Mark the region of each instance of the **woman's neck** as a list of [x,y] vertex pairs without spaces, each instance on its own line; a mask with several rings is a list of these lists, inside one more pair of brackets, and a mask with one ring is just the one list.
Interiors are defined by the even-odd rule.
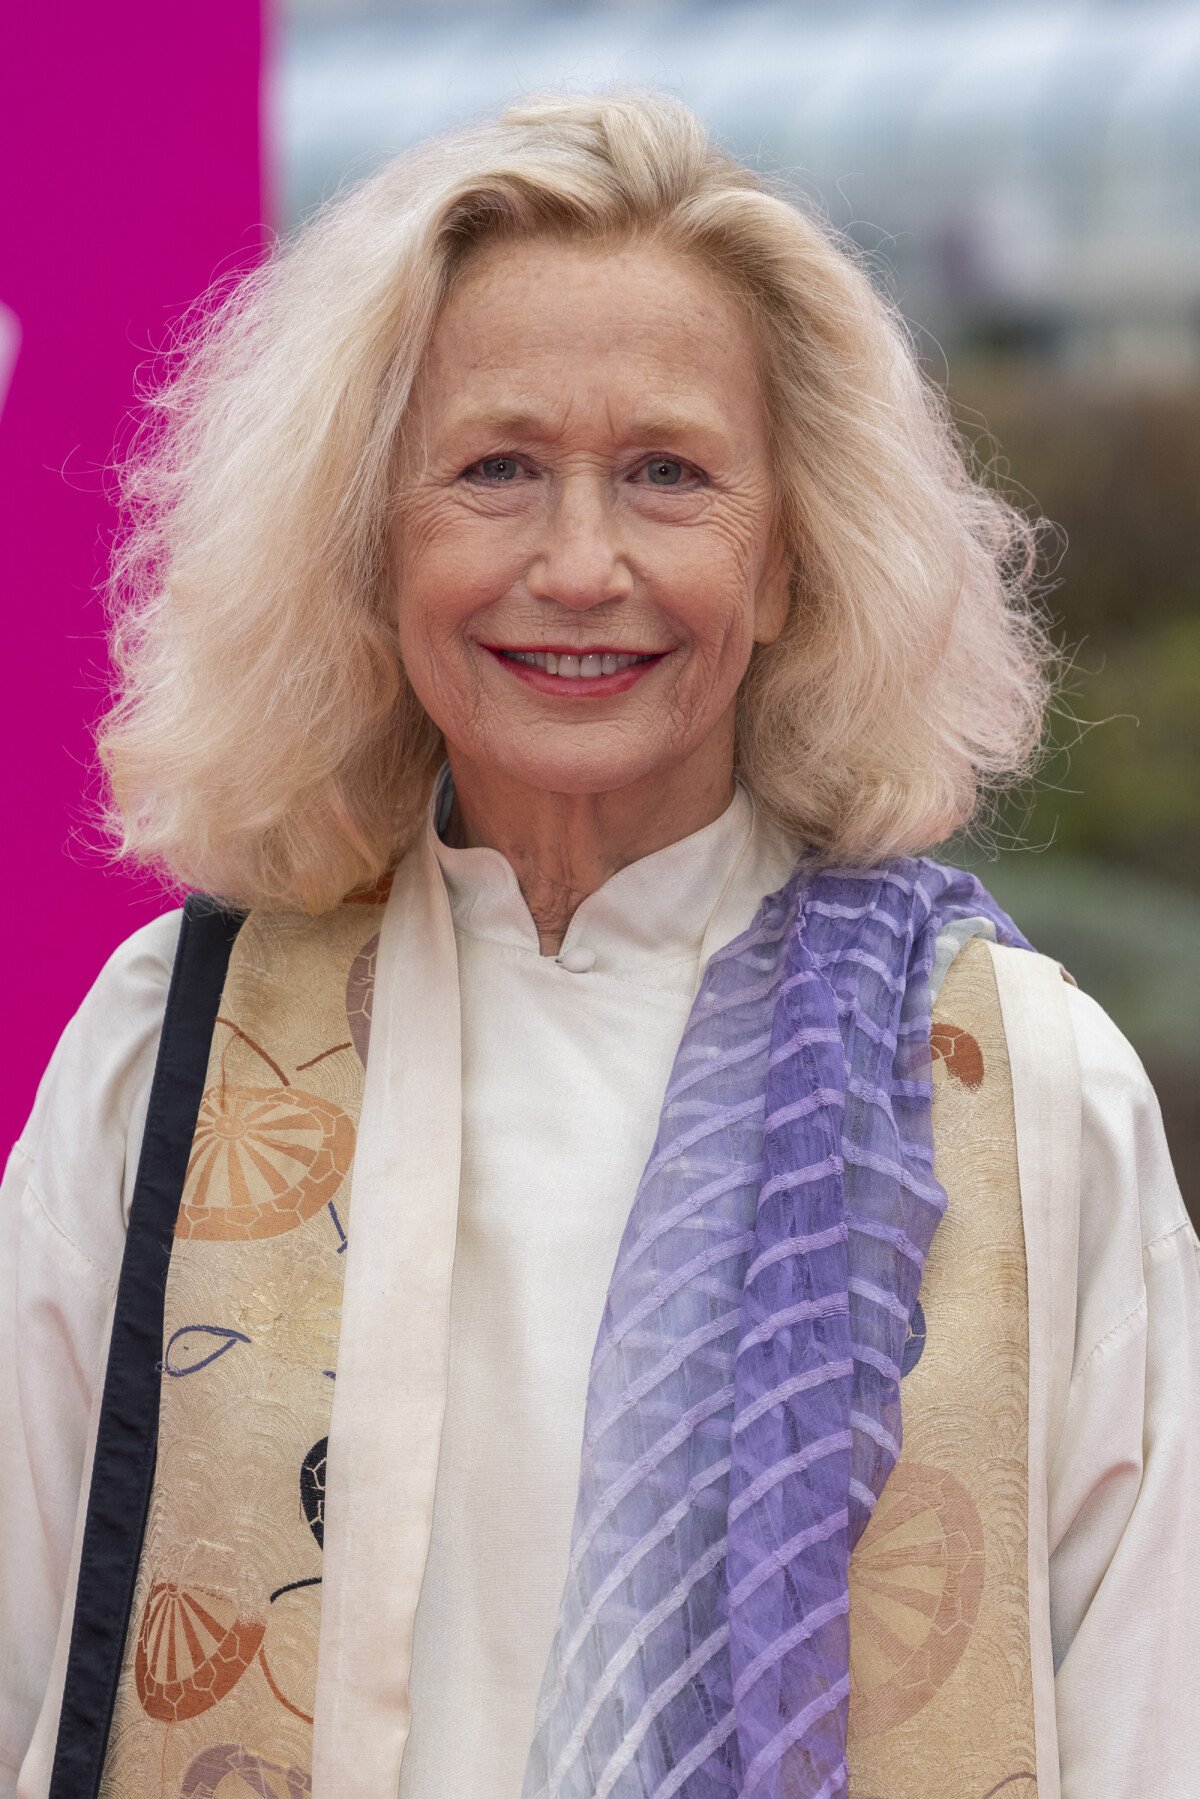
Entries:
[[461,848],[486,847],[499,851],[511,865],[537,929],[543,955],[557,955],[572,916],[580,904],[622,868],[705,827],[724,813],[736,791],[729,760],[709,770],[669,770],[619,789],[597,793],[563,793],[534,788],[461,762],[450,756],[455,798],[444,837],[449,846]]

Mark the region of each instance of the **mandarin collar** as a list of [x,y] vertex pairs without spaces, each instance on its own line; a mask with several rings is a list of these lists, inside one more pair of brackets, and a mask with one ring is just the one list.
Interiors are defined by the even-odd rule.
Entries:
[[[755,834],[755,807],[746,789],[739,783],[729,807],[711,824],[622,868],[582,901],[570,921],[557,958],[544,957],[548,963],[575,954],[598,973],[625,974],[636,964],[640,974],[678,964],[695,966],[715,914],[747,854]],[[483,847],[460,849],[443,843],[436,824],[448,814],[451,772],[445,764],[435,785],[426,826],[426,840],[441,869],[456,930],[541,957],[538,933],[511,865],[499,850]]]

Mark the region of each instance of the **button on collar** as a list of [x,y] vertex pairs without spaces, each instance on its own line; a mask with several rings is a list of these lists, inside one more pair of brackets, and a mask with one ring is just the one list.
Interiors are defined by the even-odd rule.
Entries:
[[590,972],[594,966],[596,958],[594,951],[581,947],[573,947],[556,957],[558,965],[568,972],[579,974]]

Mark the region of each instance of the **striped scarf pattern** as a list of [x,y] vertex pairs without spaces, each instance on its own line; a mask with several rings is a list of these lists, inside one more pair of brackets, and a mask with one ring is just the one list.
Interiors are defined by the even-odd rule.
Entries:
[[947,1201],[933,1173],[930,978],[939,931],[968,918],[1006,944],[1031,947],[974,876],[921,857],[859,869],[798,869],[741,936],[710,959],[670,1076],[657,1137],[620,1244],[592,1361],[568,1576],[539,1700],[522,1799],[842,1799],[848,1792],[849,1560],[901,1451],[900,1366],[929,1248]]

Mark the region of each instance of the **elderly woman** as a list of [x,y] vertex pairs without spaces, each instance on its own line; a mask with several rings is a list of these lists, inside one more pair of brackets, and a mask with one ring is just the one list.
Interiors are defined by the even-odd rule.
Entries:
[[1198,1260],[1145,1074],[1112,1023],[1024,940],[975,879],[920,855],[967,823],[985,786],[1030,765],[1047,689],[1048,646],[1028,602],[1036,533],[968,472],[942,404],[848,246],[717,148],[674,100],[638,94],[539,99],[405,156],[329,207],[236,292],[196,341],[130,471],[131,523],[114,574],[121,693],[99,736],[121,848],[195,891],[118,948],[60,1041],[6,1175],[4,1650],[0,1712],[8,1794],[200,1799],[316,1793],[319,1799],[690,1799],[1196,1792]]

